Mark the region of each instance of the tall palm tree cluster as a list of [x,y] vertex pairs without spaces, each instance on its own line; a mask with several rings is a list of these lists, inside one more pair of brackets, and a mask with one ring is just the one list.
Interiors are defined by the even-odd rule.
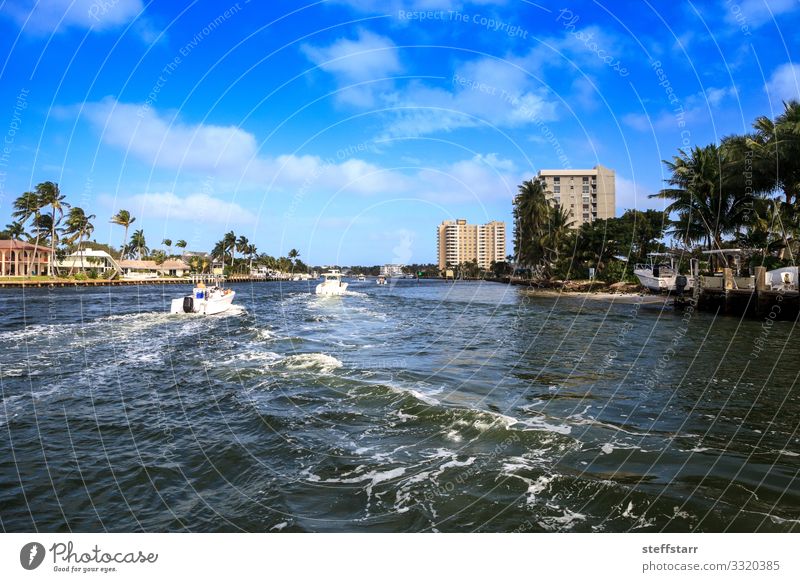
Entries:
[[211,253],[213,259],[220,262],[224,271],[230,273],[248,273],[252,270],[254,265],[262,266],[268,269],[285,273],[293,272],[304,273],[310,269],[299,259],[300,253],[295,249],[291,249],[286,257],[276,258],[266,254],[259,254],[257,247],[253,244],[243,235],[237,236],[233,231],[229,231],[215,245]]
[[672,216],[667,233],[686,246],[701,244],[708,249],[719,249],[732,244],[761,251],[764,258],[776,254],[782,259],[794,257],[800,216],[800,101],[791,101],[784,104],[784,111],[773,120],[763,116],[756,119],[751,133],[726,137],[720,143],[680,151],[672,160],[664,162],[671,175],[666,180],[669,187],[650,196],[669,201],[665,210]]
[[[35,190],[23,193],[13,203],[13,221],[0,232],[0,237],[26,240],[38,247],[50,248],[56,258],[63,257],[66,253],[76,251],[81,253],[81,270],[83,270],[83,251],[87,242],[94,232],[96,215],[87,213],[83,208],[69,204],[56,183],[48,181],[38,184]],[[111,217],[111,223],[124,226],[124,235],[119,253],[111,247],[99,246],[107,248],[116,258],[135,258],[139,259],[152,258],[163,260],[172,255],[172,239],[164,239],[163,243],[168,252],[160,251],[151,254],[142,229],[135,230],[128,239],[128,230],[136,220],[128,210],[121,210]],[[174,245],[183,251],[188,244],[183,240],[179,240]],[[33,261],[34,253],[31,253],[29,263]],[[54,261],[52,268],[57,269]]]
[[553,202],[546,192],[544,181],[539,179],[531,179],[523,182],[519,187],[518,193],[514,201],[513,215],[515,224],[514,253],[517,264],[532,270],[533,274],[538,277],[549,277],[558,266],[562,255],[567,251],[573,221],[568,210]]
[[663,249],[662,238],[666,235],[690,250],[700,245],[711,250],[733,246],[749,248],[761,254],[761,261],[777,263],[794,262],[799,250],[797,239],[800,232],[800,102],[791,100],[774,120],[764,117],[756,118],[749,134],[728,136],[717,144],[678,150],[678,154],[664,163],[668,171],[667,187],[649,197],[668,201],[664,212],[628,210],[622,217],[595,221],[572,230],[570,214],[553,202],[542,181],[536,179],[523,182],[514,203],[514,252],[516,263],[539,277],[577,275],[591,266],[601,272],[618,256],[623,255],[629,265],[644,259],[646,253]]

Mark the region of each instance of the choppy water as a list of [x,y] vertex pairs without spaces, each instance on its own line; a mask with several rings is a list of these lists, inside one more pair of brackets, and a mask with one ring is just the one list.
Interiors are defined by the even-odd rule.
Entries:
[[317,298],[307,283],[237,285],[237,309],[222,316],[167,316],[169,299],[185,291],[174,286],[0,291],[0,525],[3,530],[74,531],[797,531],[800,517],[799,346],[794,324],[717,318],[709,314],[677,315],[658,306],[595,302],[573,297],[525,299],[519,290],[494,283],[400,282],[391,287],[351,282],[352,295],[340,298]]

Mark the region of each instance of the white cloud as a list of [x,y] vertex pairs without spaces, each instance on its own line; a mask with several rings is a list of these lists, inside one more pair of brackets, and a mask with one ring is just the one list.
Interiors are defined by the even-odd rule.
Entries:
[[420,170],[414,177],[415,191],[421,198],[442,203],[470,202],[485,203],[504,200],[511,201],[522,178],[513,172],[514,165],[509,161],[500,159],[494,154],[484,155],[476,154],[473,158],[452,163],[439,168],[428,168]]
[[735,2],[729,2],[722,0],[721,8],[724,12],[726,21],[730,24],[739,27],[744,26],[757,27],[773,20],[773,18],[796,10],[799,6],[797,0],[739,0]]
[[782,101],[795,100],[800,100],[800,65],[791,63],[787,63],[780,66],[774,70],[765,88],[769,98],[775,109],[779,112],[783,111]]
[[[170,222],[187,222],[205,224],[226,225],[230,224],[243,225],[256,224],[256,216],[235,202],[221,200],[204,193],[194,193],[184,196],[180,196],[170,192],[161,193],[143,193],[114,199],[114,207],[129,208],[133,214],[143,220],[155,219]],[[109,197],[105,196],[104,200],[107,204]]]
[[374,105],[376,95],[392,86],[384,79],[402,70],[397,48],[390,39],[362,29],[358,33],[356,41],[342,37],[329,46],[321,47],[305,44],[301,48],[303,53],[322,70],[334,76],[337,80],[340,91],[337,95],[338,100],[358,106],[367,107]]
[[[258,145],[254,135],[238,127],[187,123],[160,115],[152,108],[138,118],[139,106],[107,100],[83,106],[85,116],[101,135],[103,142],[125,152],[127,156],[161,168],[186,171],[191,175],[214,176],[239,191],[253,189],[294,195],[300,203],[305,197],[321,193],[330,195],[347,194],[384,197],[409,197],[446,202],[450,201],[511,199],[521,179],[513,162],[494,153],[476,154],[471,158],[433,167],[427,164],[421,169],[403,172],[375,164],[349,154],[328,159],[315,155],[284,154],[272,157],[258,155]],[[238,206],[215,206],[219,201],[211,196],[196,194],[181,198],[172,193],[163,194],[142,194],[135,200],[145,208],[157,208],[165,216],[175,216],[189,212],[193,217],[201,216],[223,221],[244,219],[244,211]],[[198,214],[194,208],[207,209]]]
[[380,192],[391,193],[402,189],[407,185],[404,176],[351,156],[338,157],[334,160],[326,160],[319,156],[286,154],[275,157],[259,157],[256,136],[239,127],[208,124],[191,124],[180,121],[176,115],[169,117],[159,115],[154,109],[123,103],[108,98],[98,103],[89,103],[83,106],[83,114],[100,134],[102,142],[123,150],[128,155],[154,167],[195,172],[241,182],[241,187],[255,186],[280,191],[293,191],[301,187],[310,189],[341,190],[368,195]]
[[184,124],[176,119],[166,119],[159,116],[154,109],[132,104],[119,103],[110,97],[98,103],[87,103],[83,109],[84,114],[95,127],[102,132],[102,139],[105,143],[122,148],[142,161],[160,167],[215,171],[239,170],[256,156],[257,146],[254,136],[235,126],[197,125]]
[[105,30],[115,28],[128,23],[137,17],[143,10],[142,0],[23,0],[15,3],[5,3],[3,10],[16,21],[19,26],[36,34],[46,34],[65,31],[70,28],[77,28],[97,30]]
[[432,87],[420,82],[412,82],[401,92],[396,93],[386,106],[394,106],[385,130],[387,137],[416,136],[468,127],[493,126],[503,128],[521,127],[532,123],[555,120],[556,116],[556,102],[548,101],[546,91],[535,89],[536,83],[524,69],[511,60],[501,60],[490,58],[481,58],[464,64],[457,68],[451,79],[449,88]]
[[[697,93],[691,95],[666,109],[659,108],[651,112],[626,114],[621,117],[624,124],[638,131],[644,132],[661,131],[677,131],[681,129],[680,120],[686,125],[709,123],[712,115],[721,115],[719,110],[729,98],[737,98],[737,92],[735,87],[709,87]],[[682,112],[678,108],[682,106]]]

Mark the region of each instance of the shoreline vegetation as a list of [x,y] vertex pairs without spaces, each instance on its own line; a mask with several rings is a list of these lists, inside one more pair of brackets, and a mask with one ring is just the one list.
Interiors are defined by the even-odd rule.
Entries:
[[[760,266],[769,270],[797,264],[800,235],[800,101],[788,101],[774,120],[763,116],[754,120],[750,134],[726,136],[717,144],[678,150],[678,154],[664,163],[668,172],[667,187],[648,197],[667,201],[664,211],[627,209],[620,217],[596,220],[574,229],[573,210],[559,204],[539,178],[523,181],[513,202],[514,234],[512,254],[484,269],[475,261],[446,265],[444,272],[431,264],[407,265],[403,273],[426,278],[441,277],[450,270],[463,280],[497,280],[540,288],[558,288],[562,292],[598,291],[601,284],[637,284],[633,271],[636,264],[646,263],[649,253],[667,251],[679,254],[679,268],[685,273],[690,257],[701,260],[701,274],[712,274],[713,267],[702,252],[737,248],[744,249],[745,270]],[[59,285],[65,277],[71,281],[86,280],[88,285],[99,285],[115,260],[113,280],[146,269],[161,276],[196,274],[274,278],[299,275],[304,277],[327,268],[345,268],[335,265],[312,267],[302,261],[296,248],[277,258],[261,252],[245,237],[229,231],[208,252],[187,250],[187,241],[164,238],[159,248],[149,248],[142,228],[127,236],[136,218],[122,208],[109,221],[125,229],[120,248],[90,240],[96,216],[70,204],[55,182],[42,182],[33,191],[21,194],[13,203],[13,221],[0,232],[0,238],[20,241],[29,246],[4,253],[0,275],[17,277],[10,287],[30,275],[53,277],[52,284]],[[350,266],[352,275],[377,275],[380,267]],[[38,277],[24,284],[41,285]],[[589,287],[580,282],[592,277]]]
[[[719,252],[725,249],[742,249],[747,263],[740,266],[747,269],[761,266],[769,270],[797,264],[800,234],[800,101],[784,102],[784,110],[773,119],[763,116],[756,118],[749,133],[724,137],[719,143],[680,149],[671,160],[663,162],[666,168],[666,187],[648,197],[666,201],[664,211],[627,209],[620,217],[596,220],[574,229],[572,209],[558,203],[540,179],[523,181],[514,202],[514,265],[506,265],[505,276],[512,275],[530,279],[534,284],[586,278],[591,268],[596,278],[610,283],[632,281],[634,265],[646,263],[648,253],[668,251],[679,255],[684,273],[691,257],[701,260],[701,274],[713,274],[713,265],[701,251]],[[664,241],[678,248],[670,249]]]

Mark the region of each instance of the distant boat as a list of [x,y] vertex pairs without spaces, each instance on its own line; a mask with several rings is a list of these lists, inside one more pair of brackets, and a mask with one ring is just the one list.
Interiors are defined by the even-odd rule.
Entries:
[[365,282],[366,281],[366,277],[362,274],[361,274],[357,276],[357,281],[361,282]]
[[346,290],[348,283],[342,281],[342,273],[338,270],[332,270],[322,274],[323,282],[317,285],[315,291],[317,295],[332,296],[343,295]]
[[680,282],[679,277],[683,277],[685,281],[684,289],[688,290],[693,287],[694,283],[693,277],[689,276],[680,275],[678,269],[675,264],[675,257],[670,253],[649,253],[647,263],[636,265],[633,272],[643,286],[649,290],[658,293],[676,291],[676,282]]
[[387,283],[386,277],[382,275],[377,278],[377,284],[380,285],[386,285]]
[[230,308],[236,293],[232,290],[223,288],[218,281],[211,287],[207,287],[202,281],[193,289],[192,294],[180,298],[172,299],[170,313],[174,314],[179,313],[195,313],[207,315],[212,315],[224,312]]

